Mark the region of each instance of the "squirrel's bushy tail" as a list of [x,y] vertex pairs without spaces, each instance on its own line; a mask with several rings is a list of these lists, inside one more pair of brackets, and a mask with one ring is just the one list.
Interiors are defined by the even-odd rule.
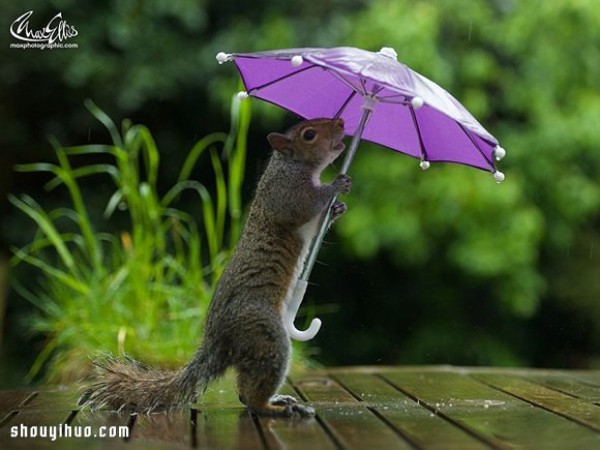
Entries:
[[162,371],[148,366],[129,357],[119,357],[105,356],[94,361],[99,373],[97,381],[86,390],[79,399],[79,405],[95,410],[103,408],[108,408],[119,411],[146,413],[158,410],[169,410],[178,409],[195,400],[197,389],[204,389],[212,377],[202,368],[202,361],[197,358],[202,355],[197,355],[192,366],[195,370],[190,370],[190,364],[179,371]]

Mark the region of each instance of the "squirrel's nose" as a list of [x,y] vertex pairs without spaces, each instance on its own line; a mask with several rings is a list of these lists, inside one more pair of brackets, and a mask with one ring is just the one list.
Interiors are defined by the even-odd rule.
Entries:
[[337,118],[336,120],[335,118],[335,123],[342,127],[343,129],[344,125],[344,120],[341,118]]

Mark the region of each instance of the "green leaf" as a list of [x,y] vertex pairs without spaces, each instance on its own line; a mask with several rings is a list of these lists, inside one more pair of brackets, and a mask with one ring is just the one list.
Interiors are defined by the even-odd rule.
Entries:
[[53,245],[65,266],[73,273],[77,273],[77,269],[73,257],[71,253],[65,244],[56,228],[45,212],[35,200],[27,195],[23,195],[21,199],[11,194],[9,197],[9,201],[33,220],[39,227]]
[[91,99],[86,99],[84,103],[87,109],[91,112],[93,116],[105,126],[109,132],[111,136],[112,140],[116,147],[120,148],[124,147],[120,134],[116,126],[109,116],[104,113],[101,109],[97,107],[95,103]]

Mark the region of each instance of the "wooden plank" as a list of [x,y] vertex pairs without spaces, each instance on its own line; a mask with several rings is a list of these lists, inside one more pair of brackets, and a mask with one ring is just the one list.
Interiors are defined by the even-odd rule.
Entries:
[[594,386],[580,381],[579,379],[572,377],[567,373],[548,375],[541,375],[534,373],[523,373],[523,378],[569,395],[573,397],[580,398],[592,403],[600,403],[600,386]]
[[58,425],[66,423],[72,413],[69,411],[53,411],[47,410],[41,411],[37,410],[33,411],[25,410],[20,410],[10,421],[2,426],[2,429],[15,426],[22,423],[27,425],[36,426],[41,426]]
[[547,387],[513,376],[503,376],[490,373],[491,374],[477,374],[476,378],[485,382],[485,383],[535,405],[566,417],[573,421],[587,426],[595,430],[600,431],[600,407],[583,400]]
[[581,382],[588,384],[592,386],[600,387],[600,371],[569,371],[568,374],[574,378],[575,378]]
[[267,448],[271,449],[302,450],[308,449],[313,450],[333,450],[337,448],[333,441],[316,419],[287,419],[257,418]]
[[343,372],[332,376],[340,383],[363,401],[367,403],[402,435],[419,448],[436,449],[445,449],[475,450],[489,448],[489,446],[458,428],[440,416],[433,413],[422,405],[418,405],[415,401],[374,374]]
[[245,408],[240,409],[224,408],[226,409],[208,410],[198,414],[197,423],[197,436],[196,447],[202,449],[240,449],[257,450],[264,449],[263,441],[250,414]]
[[[334,442],[316,419],[312,418],[292,418],[288,419],[256,418],[259,427],[267,448],[272,449],[284,448],[287,450],[303,450],[307,449],[316,450],[334,450],[336,447]],[[279,393],[283,395],[289,395],[297,398],[299,402],[308,403],[294,388],[288,380],[280,389]]]
[[321,405],[318,411],[318,420],[338,446],[345,449],[354,449],[363,450],[366,444],[369,449],[410,449],[415,448],[396,433],[367,408],[362,406],[350,407],[348,405],[330,406]]
[[314,402],[317,410],[317,419],[334,441],[337,446],[346,449],[364,449],[366,445],[370,450],[379,449],[409,449],[413,447],[382,420],[330,377],[314,377],[300,378],[292,383],[307,401]]
[[295,388],[307,401],[315,403],[327,403],[335,405],[348,404],[356,406],[357,401],[355,397],[342,387],[333,379],[327,375],[319,376],[309,376],[300,377],[295,379],[291,379],[291,383]]
[[35,393],[29,390],[11,390],[7,391],[0,391],[0,422],[4,416],[14,410],[18,409],[21,403],[25,402],[26,400],[35,396]]
[[66,388],[51,389],[43,389],[35,392],[35,395],[27,403],[25,407],[28,411],[70,411],[79,409],[77,402],[81,394],[81,392],[76,388]]
[[592,430],[525,402],[473,379],[466,371],[459,373],[452,370],[435,372],[421,371],[392,371],[384,373],[384,377],[396,387],[425,405],[436,414],[440,415],[471,434],[491,443],[497,448],[570,448],[575,441],[579,448],[597,448],[600,444],[600,435]]
[[144,414],[132,416],[131,434],[128,441],[134,442],[138,445],[157,444],[162,444],[177,449],[190,448],[192,441],[192,426],[190,420],[190,409],[182,411],[163,413]]

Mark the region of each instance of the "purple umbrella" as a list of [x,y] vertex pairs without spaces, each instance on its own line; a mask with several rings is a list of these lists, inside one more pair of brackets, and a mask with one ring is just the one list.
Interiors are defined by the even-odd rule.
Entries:
[[[217,54],[219,63],[233,60],[242,77],[246,91],[238,94],[241,99],[250,96],[262,99],[282,107],[306,119],[329,117],[344,119],[346,134],[353,136],[340,172],[346,174],[361,138],[420,159],[421,169],[428,169],[431,162],[454,162],[491,172],[498,183],[504,180],[504,174],[497,170],[494,162],[507,154],[495,138],[450,94],[435,83],[397,61],[396,52],[390,48],[383,48],[377,53],[349,47],[327,49],[305,48],[249,53]],[[308,279],[330,221],[330,211],[326,211],[287,309],[286,325],[291,337],[300,340],[312,339],[322,325],[320,319],[314,319],[307,331],[296,330],[294,320],[305,292]]]

